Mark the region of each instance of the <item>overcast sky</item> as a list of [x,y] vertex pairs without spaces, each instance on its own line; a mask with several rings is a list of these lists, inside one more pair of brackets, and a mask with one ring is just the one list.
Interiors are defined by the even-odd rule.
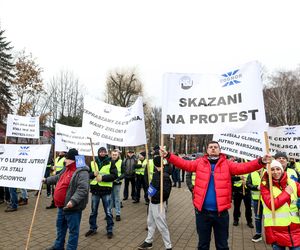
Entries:
[[258,0],[244,1],[222,0],[218,1],[212,0],[202,1],[153,0],[149,1],[139,0],[89,0],[85,1],[67,0],[0,0],[0,16],[1,28],[6,30],[5,35],[12,44],[15,50],[25,49],[27,53],[32,53],[44,71],[43,77],[46,82],[62,70],[72,71],[79,80],[81,84],[85,85],[88,93],[96,97],[102,97],[106,77],[108,72],[117,68],[136,68],[145,87],[145,94],[157,105],[161,105],[162,75],[166,72],[189,73],[219,73],[252,60],[257,60],[270,71],[278,69],[294,69],[300,62],[300,37],[299,33],[300,17],[299,13],[300,4],[298,0],[274,1]]

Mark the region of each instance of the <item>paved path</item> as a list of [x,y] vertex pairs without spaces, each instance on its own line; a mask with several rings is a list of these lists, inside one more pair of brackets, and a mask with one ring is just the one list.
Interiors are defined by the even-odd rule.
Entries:
[[[133,204],[131,200],[123,201],[124,207],[122,210],[122,220],[115,223],[113,239],[107,239],[106,234],[103,208],[99,206],[98,225],[98,234],[87,238],[84,235],[89,228],[88,221],[90,210],[90,202],[84,212],[82,217],[79,244],[79,249],[90,250],[98,249],[103,250],[107,249],[114,250],[119,250],[123,249],[127,250],[136,249],[139,244],[143,242],[147,234],[146,227],[146,214],[147,206],[142,202],[138,204]],[[168,213],[168,224],[170,232],[173,249],[184,249],[189,250],[196,249],[197,243],[197,235],[195,227],[195,223],[194,212],[191,200],[191,195],[185,185],[181,188],[173,188],[169,202]],[[0,249],[6,250],[15,249],[25,249],[27,237],[36,199],[33,195],[36,192],[30,192],[29,204],[25,206],[19,207],[18,211],[10,213],[4,213],[5,204],[0,204]],[[55,227],[56,209],[46,210],[45,208],[51,201],[45,197],[45,190],[43,193],[38,208],[31,239],[29,249],[36,250],[44,249],[53,244],[56,232]],[[242,216],[239,227],[232,227],[232,211],[230,211],[231,217],[230,224],[230,234],[229,245],[231,250],[262,250],[271,249],[270,246],[266,246],[264,242],[254,243],[250,241],[256,230],[248,228],[244,217]],[[153,249],[164,249],[162,240],[160,234],[156,231],[156,237],[153,245]],[[213,240],[212,238],[211,249],[215,249]]]

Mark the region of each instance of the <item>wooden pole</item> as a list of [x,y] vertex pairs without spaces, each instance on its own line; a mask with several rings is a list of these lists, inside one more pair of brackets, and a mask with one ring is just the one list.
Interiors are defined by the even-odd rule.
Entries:
[[[38,190],[38,195],[36,201],[33,215],[29,231],[27,240],[25,250],[27,250],[29,246],[31,235],[33,225],[35,218],[38,205],[41,193],[41,187],[39,191]],[[42,185],[41,186],[42,188]]]
[[7,144],[7,136],[5,136],[5,140],[4,144]]
[[94,152],[93,148],[92,139],[93,138],[89,137],[91,147],[92,153],[92,157],[95,167],[96,170],[99,171],[98,168],[98,167],[95,160]]
[[148,146],[149,145],[145,144],[146,158],[147,168],[148,182],[148,186],[150,186],[150,181],[151,183],[150,179],[150,175],[149,162],[149,157]]
[[[272,176],[271,171],[270,164],[268,161],[267,166],[267,168],[269,180],[269,188],[270,192],[271,204],[272,216],[273,224],[275,227],[275,209],[274,200],[273,189]],[[268,134],[265,130],[264,134],[266,149],[266,153],[269,154],[269,143]]]
[[[161,176],[160,181],[160,210],[162,214],[163,211],[163,184],[164,168],[164,159],[162,155],[161,157],[161,173],[160,178]],[[165,135],[161,134],[161,148],[165,147],[164,146],[164,136]]]

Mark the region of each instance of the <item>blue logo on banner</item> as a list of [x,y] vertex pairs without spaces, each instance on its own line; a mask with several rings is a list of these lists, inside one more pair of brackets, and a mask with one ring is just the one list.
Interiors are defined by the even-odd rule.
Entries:
[[20,151],[19,155],[28,155],[28,153],[30,150],[29,151],[30,146],[20,146],[19,153]]
[[224,85],[221,87],[225,87],[241,83],[240,79],[242,76],[242,74],[238,74],[239,70],[238,68],[237,70],[231,71],[233,72],[228,72],[224,74],[222,74],[222,77],[225,77],[220,80],[220,82]]
[[85,159],[84,155],[77,155],[79,156],[75,156],[76,166],[76,168],[81,168],[86,166]]
[[152,186],[152,185],[151,183],[148,189],[148,194],[151,198],[152,197],[156,194],[157,190],[158,189],[154,189],[156,188]]
[[284,129],[286,130],[284,131],[285,135],[295,135],[296,133],[296,127],[289,127]]

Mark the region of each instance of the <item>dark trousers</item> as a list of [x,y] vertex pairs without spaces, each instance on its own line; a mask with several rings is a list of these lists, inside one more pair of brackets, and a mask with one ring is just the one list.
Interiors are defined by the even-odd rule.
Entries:
[[245,207],[245,215],[247,222],[248,223],[252,223],[252,219],[251,200],[251,194],[250,192],[246,192],[244,196],[242,193],[243,192],[234,192],[233,198],[234,202],[234,207],[233,216],[235,221],[239,221],[239,218],[241,214],[240,209],[242,200],[243,200]]
[[139,201],[140,199],[140,195],[142,187],[144,192],[144,197],[145,201],[148,201],[147,184],[146,186],[144,175],[136,175],[136,200]]
[[210,248],[211,233],[213,228],[214,233],[215,245],[217,250],[229,250],[228,244],[229,230],[229,215],[227,210],[220,213],[216,211],[210,211],[203,209],[199,211],[195,208],[196,218],[196,226],[199,240],[198,245],[198,250],[209,250]]
[[135,176],[131,177],[125,177],[125,184],[124,188],[123,197],[127,199],[128,198],[129,184],[130,182],[131,184],[131,195],[132,199],[135,199],[136,195],[135,190],[136,192],[136,187]]
[[7,187],[0,187],[0,200],[1,200],[5,201],[4,200],[9,202],[10,201],[10,197],[9,188]]
[[175,187],[177,182],[179,187],[181,186],[180,173],[180,169],[179,169],[175,167],[173,167],[172,176],[173,182]]

